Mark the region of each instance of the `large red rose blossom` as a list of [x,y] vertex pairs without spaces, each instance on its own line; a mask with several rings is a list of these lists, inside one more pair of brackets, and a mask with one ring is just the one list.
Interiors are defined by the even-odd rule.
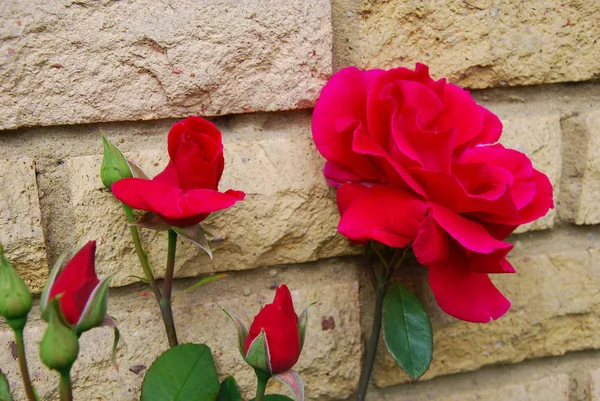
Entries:
[[487,274],[515,272],[505,257],[513,246],[503,240],[519,225],[530,222],[546,214],[553,206],[552,187],[546,175],[533,168],[527,156],[497,143],[503,127],[497,116],[475,102],[468,92],[441,79],[437,81],[431,79],[427,65],[417,64],[415,71],[404,68],[363,71],[351,66],[336,73],[324,88],[314,110],[312,125],[313,137],[319,151],[327,160],[323,173],[329,183],[337,188],[337,198],[340,215],[339,231],[350,240],[363,243],[371,239],[396,248],[411,246],[418,261],[428,268],[430,285],[440,307],[450,315],[472,322],[486,322],[501,316],[509,309],[510,303],[493,285]]
[[200,117],[189,117],[174,124],[169,133],[168,140],[168,150],[170,161],[164,170],[151,180],[139,178],[128,178],[118,181],[112,185],[111,190],[118,199],[133,208],[157,213],[164,221],[173,226],[182,227],[194,225],[202,221],[211,213],[230,207],[246,197],[242,191],[228,190],[223,193],[218,191],[218,186],[224,167],[222,136],[220,131],[210,122]]

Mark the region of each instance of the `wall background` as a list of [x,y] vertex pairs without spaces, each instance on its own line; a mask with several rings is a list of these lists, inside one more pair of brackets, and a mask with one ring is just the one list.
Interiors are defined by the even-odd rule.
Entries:
[[[98,239],[97,265],[101,276],[116,272],[108,310],[119,320],[123,341],[118,353],[119,372],[110,364],[111,331],[99,328],[83,335],[81,356],[74,369],[75,397],[82,400],[135,400],[147,367],[167,347],[155,303],[137,294],[144,288],[129,276],[140,272],[119,204],[103,188],[98,175],[102,149],[100,130],[152,175],[166,165],[166,134],[175,120],[194,114],[212,116],[224,135],[226,167],[221,186],[246,191],[247,199],[212,221],[214,265],[193,246],[179,242],[176,290],[188,286],[198,275],[226,271],[230,276],[181,297],[173,306],[181,342],[208,342],[216,356],[219,372],[234,374],[247,396],[253,390],[253,374],[237,353],[233,326],[216,306],[216,302],[250,319],[264,302],[271,302],[274,284],[287,282],[293,290],[297,309],[317,300],[311,311],[307,345],[297,366],[306,383],[308,400],[344,400],[351,396],[357,384],[363,337],[370,326],[371,295],[363,283],[358,250],[336,233],[338,216],[333,192],[321,175],[323,161],[312,144],[310,128],[311,108],[331,73],[350,64],[368,68],[413,67],[417,60],[429,64],[433,75],[472,89],[476,99],[501,117],[505,127],[502,142],[525,152],[554,183],[557,208],[539,221],[520,229],[511,239],[516,245],[510,259],[518,274],[494,280],[514,304],[507,316],[483,326],[458,321],[441,313],[426,284],[426,271],[415,271],[408,278],[420,292],[432,316],[435,338],[434,363],[421,382],[411,384],[383,351],[378,355],[370,400],[515,400],[600,401],[600,232],[600,23],[599,0],[426,0],[405,2],[388,0],[165,0],[80,0],[76,1],[6,0],[0,3],[0,239],[10,258],[37,294],[42,290],[50,267],[62,251],[86,239]],[[57,399],[55,376],[37,362],[37,344],[45,328],[34,311],[26,333],[34,380],[43,399]],[[0,324],[0,368],[8,375],[18,400],[22,394],[8,326]],[[144,240],[155,268],[160,270],[167,251],[164,235],[145,231]]]

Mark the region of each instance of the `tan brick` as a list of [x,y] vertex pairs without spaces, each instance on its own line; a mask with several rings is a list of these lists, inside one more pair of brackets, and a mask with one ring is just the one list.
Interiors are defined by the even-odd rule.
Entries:
[[49,2],[42,0],[8,0],[0,3],[0,82],[0,129],[24,126],[68,124],[102,121],[125,121],[187,116],[191,114],[215,115],[256,111],[270,111],[311,107],[331,72],[331,8],[329,0],[316,0],[309,3],[303,0],[214,0],[199,2],[192,0],[161,2],[146,0],[134,2],[99,2],[91,0],[76,2]]
[[[312,141],[309,115],[289,117],[260,116],[256,125],[244,125],[244,135],[238,136],[237,125],[223,127],[226,165],[220,189],[232,188],[246,191],[247,198],[205,225],[214,236],[212,244],[215,258],[214,265],[199,247],[181,239],[178,251],[176,273],[177,277],[189,277],[208,272],[249,269],[259,266],[287,263],[297,263],[355,252],[346,239],[337,233],[339,217],[332,189],[326,184],[321,171],[323,162]],[[74,208],[74,228],[76,240],[99,239],[98,268],[103,274],[118,273],[112,282],[117,287],[137,280],[129,276],[141,273],[120,203],[104,189],[99,177],[101,155],[72,158],[68,160],[72,204]],[[166,234],[142,229],[144,242],[152,263],[158,271],[163,271],[167,245]],[[166,146],[161,142],[155,151],[147,151],[133,157],[151,177],[167,165]]]
[[20,159],[16,160],[0,161],[0,242],[3,246],[7,257],[27,283],[33,292],[41,292],[48,275],[44,236],[41,224],[41,215],[36,180],[35,166],[32,159]]
[[[220,376],[234,375],[246,399],[252,398],[256,380],[252,370],[242,359],[237,348],[234,325],[217,306],[217,302],[249,322],[263,304],[272,302],[274,291],[268,289],[272,282],[287,283],[291,289],[297,313],[312,302],[318,302],[310,309],[306,343],[296,368],[306,384],[307,400],[344,399],[350,396],[356,385],[361,353],[358,294],[355,262],[339,260],[331,260],[314,264],[277,269],[276,277],[267,269],[246,273],[235,273],[227,278],[195,290],[175,300],[173,308],[180,342],[205,343],[211,347]],[[113,368],[110,360],[112,344],[112,331],[107,328],[95,329],[84,334],[81,339],[80,356],[73,369],[74,399],[91,400],[101,396],[108,400],[131,401],[139,399],[139,392],[146,368],[137,375],[130,370],[134,365],[149,367],[154,359],[168,347],[156,303],[136,294],[133,288],[113,290],[109,296],[109,313],[118,320],[122,340],[117,356],[119,372]],[[42,399],[55,399],[57,395],[57,376],[41,366],[37,356],[37,343],[43,334],[43,324],[34,320],[26,329],[26,339],[32,375]],[[0,353],[0,365],[14,388],[16,399],[21,399],[22,391],[17,364],[8,351]],[[0,324],[0,346],[4,351],[12,337],[6,326]],[[322,325],[323,318],[335,322],[335,327]],[[175,293],[184,287],[179,281]]]
[[[501,363],[516,363],[526,359],[563,354],[569,351],[600,348],[600,339],[596,334],[600,327],[600,298],[597,293],[600,286],[600,244],[587,232],[554,230],[550,233],[543,234],[530,238],[530,234],[516,237],[515,249],[509,258],[518,273],[511,275],[497,275],[492,278],[501,291],[513,303],[510,311],[499,320],[486,324],[475,324],[459,321],[446,315],[440,310],[428,288],[419,292],[428,308],[434,329],[434,355],[431,367],[424,379],[447,374],[476,370],[485,365]],[[374,375],[376,385],[382,387],[408,381],[406,377],[394,363],[381,344]],[[369,327],[364,321],[362,327]]]
[[[504,127],[503,133],[500,142],[507,147],[516,149],[526,154],[532,161],[534,166],[548,176],[554,188],[554,198],[556,203],[558,199],[562,165],[561,154],[561,116],[559,112],[546,112],[546,105],[541,103],[533,104],[517,104],[511,105],[501,104],[491,105],[490,109],[500,117]],[[553,227],[556,216],[556,209],[552,209],[543,217],[531,223],[519,227],[515,232],[520,233],[532,230],[541,230]]]
[[596,369],[589,372],[588,380],[589,392],[588,401],[600,401],[600,369]]
[[389,401],[403,399],[409,399],[413,401],[478,401],[482,400],[489,401],[539,401],[543,400],[562,401],[569,401],[569,375],[561,374],[539,379],[500,384],[491,380],[484,380],[465,383],[466,380],[459,379],[461,386],[450,386],[446,385],[430,386],[426,389],[404,386],[397,388],[382,391],[372,397],[369,397],[369,401]]
[[600,42],[596,41],[600,33],[600,25],[596,24],[600,16],[600,10],[595,1],[581,1],[559,2],[552,0],[540,0],[534,4],[518,0],[496,2],[489,0],[443,0],[424,2],[363,0],[361,4],[361,14],[363,18],[359,40],[351,44],[361,50],[362,66],[370,68],[389,68],[403,66],[413,67],[416,62],[423,62],[431,66],[434,75],[438,77],[448,77],[451,81],[466,87],[479,88],[509,85],[528,85],[555,82],[578,81],[591,79],[600,75],[600,65],[596,62],[600,55]]
[[561,189],[564,194],[561,198],[560,211],[561,218],[579,224],[600,224],[600,110],[588,112],[566,119],[563,123],[563,127],[565,138],[564,152],[565,168],[563,179],[561,183]]

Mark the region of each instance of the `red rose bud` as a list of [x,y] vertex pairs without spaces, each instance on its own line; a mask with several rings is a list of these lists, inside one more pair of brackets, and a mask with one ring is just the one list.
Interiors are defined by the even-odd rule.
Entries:
[[102,181],[106,188],[111,189],[112,184],[122,179],[134,177],[133,176],[131,169],[126,159],[117,147],[108,141],[103,134],[102,138],[104,150],[100,176]]
[[78,337],[73,328],[69,326],[68,322],[64,321],[59,304],[60,301],[56,299],[51,300],[47,308],[48,318],[48,326],[40,344],[40,359],[49,368],[64,374],[68,374],[73,364],[77,358],[79,349]]
[[108,285],[112,277],[110,276],[100,281],[95,273],[95,255],[96,245],[95,241],[90,241],[78,251],[76,255],[62,268],[62,256],[54,267],[40,301],[43,317],[46,317],[46,308],[51,300],[60,296],[59,301],[60,310],[69,325],[73,326],[78,334],[103,324],[107,311],[107,299]]
[[25,283],[4,255],[2,246],[0,244],[0,316],[4,317],[9,325],[15,329],[22,328],[25,324],[27,316],[32,307],[32,295]]
[[237,202],[244,199],[245,195],[242,191],[228,190],[223,193],[218,191],[218,186],[224,167],[223,147],[221,133],[212,123],[199,117],[189,117],[175,124],[169,133],[168,140],[169,163],[164,170],[151,180],[140,178],[129,178],[119,181],[112,185],[113,194],[124,203],[135,209],[150,211],[159,214],[164,221],[173,226],[180,227],[192,226],[204,220],[210,213],[231,207]]
[[[298,360],[301,349],[301,344],[298,323],[298,317],[295,312],[291,295],[286,285],[281,285],[277,290],[273,303],[265,305],[254,319],[244,343],[244,351],[247,362],[257,369],[264,370],[265,365],[273,375],[290,369]],[[260,358],[256,358],[255,354],[262,354],[262,343],[264,343],[267,359],[266,364],[256,363]]]

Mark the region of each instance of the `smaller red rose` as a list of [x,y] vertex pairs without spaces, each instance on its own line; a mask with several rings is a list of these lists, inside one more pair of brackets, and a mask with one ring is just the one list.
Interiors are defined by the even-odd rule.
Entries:
[[48,297],[48,301],[52,300],[55,296],[61,295],[59,302],[61,311],[69,324],[74,325],[78,324],[87,305],[95,289],[99,286],[100,282],[95,271],[95,255],[96,245],[95,241],[90,241],[74,256],[58,274],[50,289]]
[[299,332],[298,327],[298,317],[295,312],[291,295],[287,285],[282,285],[277,288],[275,297],[273,303],[265,305],[254,319],[244,343],[244,353],[246,354],[255,338],[259,336],[263,329],[265,333],[270,357],[271,373],[274,374],[280,373],[292,368],[299,358],[301,349]]
[[184,227],[196,224],[204,220],[210,213],[231,207],[238,201],[246,198],[242,191],[228,190],[223,193],[218,191],[218,186],[224,167],[223,147],[221,132],[210,122],[200,117],[189,117],[173,125],[168,137],[169,163],[164,170],[151,180],[136,178],[126,178],[113,184],[111,190],[118,199],[133,208],[157,213],[164,221],[173,226]]

